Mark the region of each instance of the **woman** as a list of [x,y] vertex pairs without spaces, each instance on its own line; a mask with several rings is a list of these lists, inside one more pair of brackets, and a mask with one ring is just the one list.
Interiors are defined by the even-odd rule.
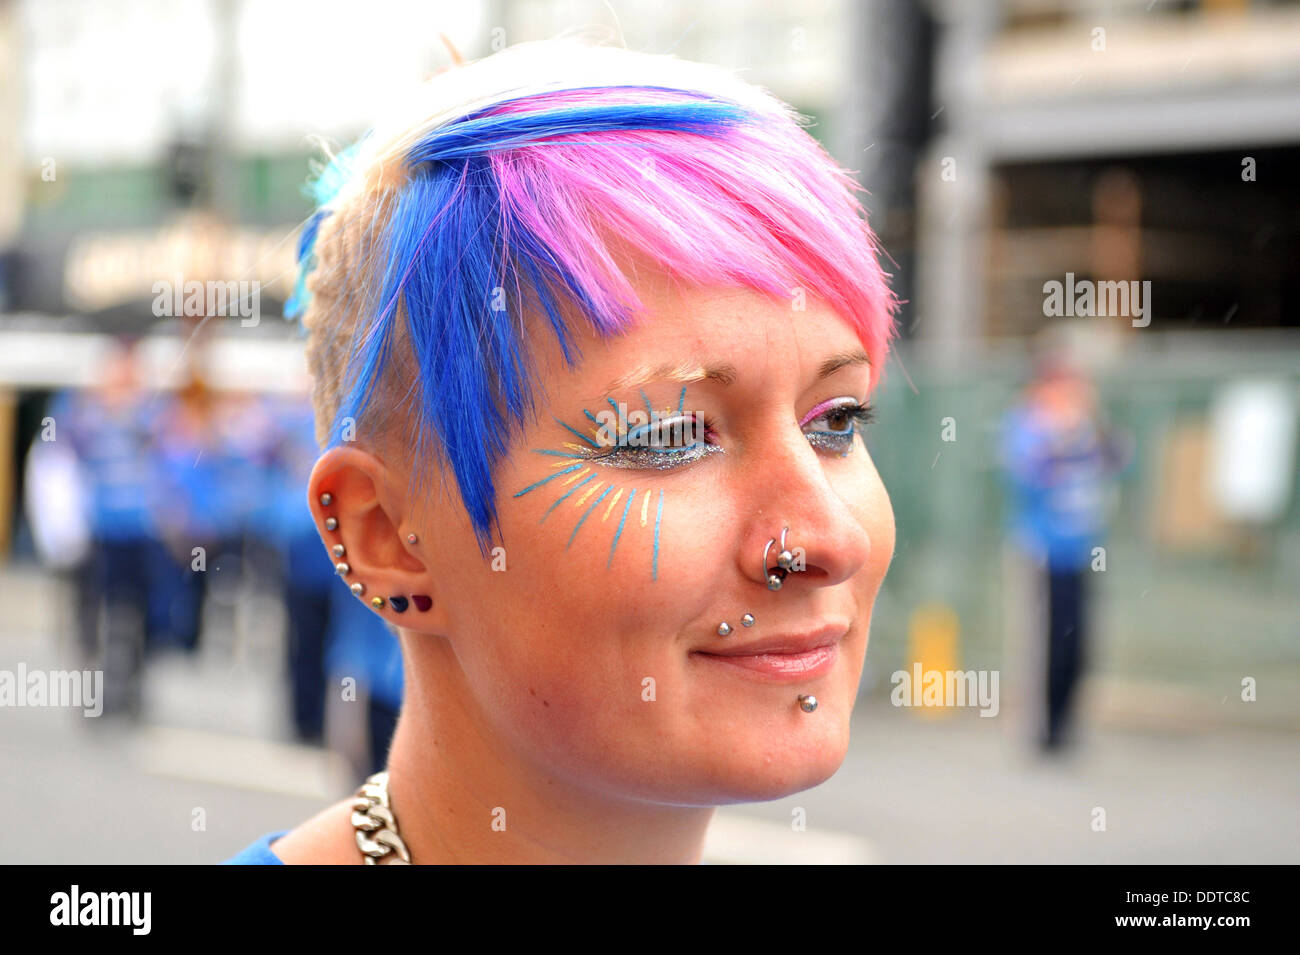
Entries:
[[320,208],[301,245],[318,434],[325,448],[307,489],[323,542],[355,597],[399,631],[405,663],[406,693],[384,775],[290,832],[267,835],[238,860],[287,863],[698,862],[714,806],[779,798],[825,781],[844,760],[874,599],[893,553],[891,504],[859,437],[884,360],[895,309],[852,183],[777,100],[718,68],[566,40],[522,45],[433,78],[412,110],[335,160],[320,179]]

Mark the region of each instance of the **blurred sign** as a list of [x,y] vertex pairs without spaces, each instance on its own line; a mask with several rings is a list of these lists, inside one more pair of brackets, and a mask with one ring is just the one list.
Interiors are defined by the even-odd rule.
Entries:
[[1295,384],[1283,381],[1256,380],[1235,382],[1221,389],[1213,400],[1210,413],[1211,457],[1208,478],[1209,489],[1222,514],[1235,520],[1262,523],[1277,521],[1286,513],[1295,479],[1296,466],[1297,395]]

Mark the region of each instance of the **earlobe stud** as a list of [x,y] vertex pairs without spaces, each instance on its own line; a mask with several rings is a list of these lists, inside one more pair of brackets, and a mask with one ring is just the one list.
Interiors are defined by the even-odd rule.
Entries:
[[371,605],[377,609],[382,609],[385,604],[384,598],[380,596],[376,596],[371,599]]
[[432,602],[430,597],[426,595],[413,595],[411,599],[419,612],[426,612],[431,608]]
[[403,613],[408,609],[409,601],[405,596],[390,596],[388,599],[389,607],[396,613]]

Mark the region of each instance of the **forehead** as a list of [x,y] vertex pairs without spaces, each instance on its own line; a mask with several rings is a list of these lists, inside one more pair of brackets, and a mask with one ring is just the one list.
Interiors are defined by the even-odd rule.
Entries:
[[635,324],[622,334],[603,336],[586,326],[575,338],[581,358],[573,368],[567,366],[553,337],[545,333],[538,349],[543,355],[548,394],[601,397],[609,384],[638,371],[668,364],[725,364],[735,367],[737,385],[744,387],[811,380],[829,357],[861,350],[862,346],[853,329],[823,302],[794,293],[785,301],[750,288],[735,286],[698,286],[687,284],[661,272],[638,272],[635,285],[643,307]]

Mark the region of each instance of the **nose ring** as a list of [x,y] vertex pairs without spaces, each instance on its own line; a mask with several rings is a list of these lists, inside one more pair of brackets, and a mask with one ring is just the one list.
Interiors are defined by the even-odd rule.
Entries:
[[763,557],[763,573],[768,589],[772,591],[780,590],[787,574],[791,572],[793,567],[793,555],[786,545],[786,540],[789,528],[784,526],[781,533],[776,568],[771,568],[768,558],[771,550],[777,543],[777,538],[770,539],[765,546]]

